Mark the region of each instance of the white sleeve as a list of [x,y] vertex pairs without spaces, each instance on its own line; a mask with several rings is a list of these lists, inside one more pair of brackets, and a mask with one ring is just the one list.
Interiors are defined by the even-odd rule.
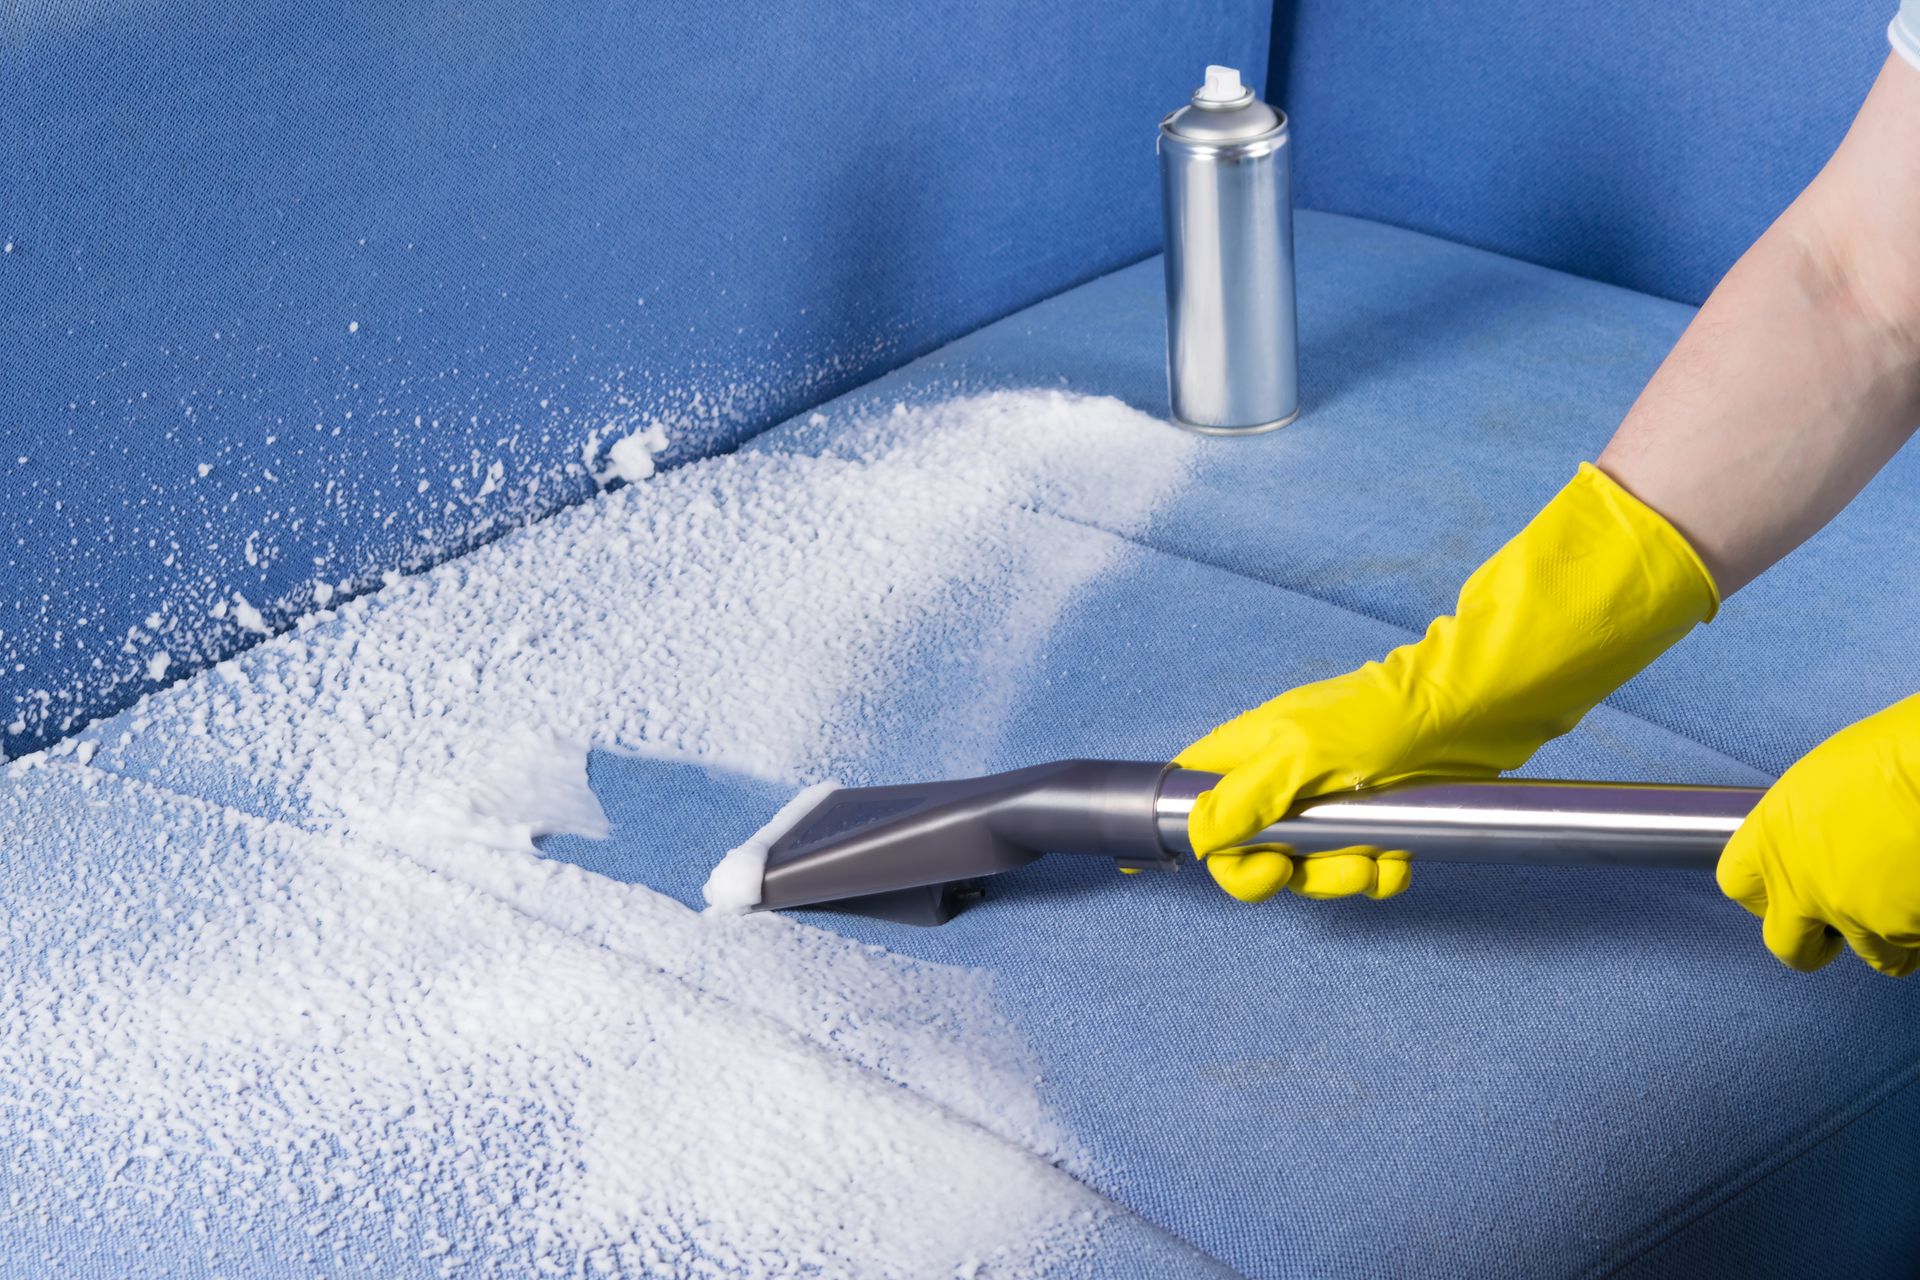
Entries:
[[1920,0],[1902,0],[1901,8],[1891,23],[1889,29],[1889,38],[1893,48],[1910,64],[1920,70]]

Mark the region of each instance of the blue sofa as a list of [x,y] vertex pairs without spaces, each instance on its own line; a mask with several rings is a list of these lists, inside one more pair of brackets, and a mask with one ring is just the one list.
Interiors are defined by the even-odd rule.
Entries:
[[[0,704],[9,756],[80,737],[96,781],[68,796],[41,770],[0,779],[5,915],[91,892],[64,871],[104,787],[157,785],[299,827],[305,815],[175,762],[136,699],[174,682],[263,669],[263,633],[596,496],[607,443],[655,419],[668,427],[663,469],[727,453],[857,457],[891,409],[1006,389],[1063,388],[1166,415],[1152,127],[1210,61],[1260,68],[1296,126],[1303,419],[1273,437],[1199,445],[1176,493],[1142,525],[1080,503],[1036,507],[1110,545],[1111,567],[1064,605],[993,730],[957,761],[939,726],[968,712],[969,688],[914,667],[875,683],[870,747],[833,763],[851,781],[1087,755],[1154,759],[1275,690],[1376,657],[1446,609],[1460,580],[1601,444],[1717,276],[1822,163],[1883,58],[1886,6],[1617,2],[1552,16],[1515,3],[1016,5],[752,6],[723,13],[603,6],[562,18],[496,5],[373,16],[349,6],[14,7],[1,15],[0,497],[14,533],[0,554]],[[1401,900],[1241,908],[1191,874],[1136,884],[1057,858],[1008,877],[987,904],[934,931],[818,914],[808,922],[926,960],[984,968],[1044,1070],[1043,1098],[1088,1152],[1086,1182],[1132,1224],[1074,1267],[1102,1275],[1911,1276],[1920,1266],[1920,993],[1847,962],[1806,977],[1775,965],[1750,920],[1696,876],[1425,867]],[[1920,463],[1903,454],[1848,512],[1529,766],[1535,774],[1762,783],[1835,728],[1920,687],[1920,583],[1883,568],[1920,560]],[[695,903],[710,857],[770,816],[777,797],[676,762],[596,752],[590,771],[613,834],[545,839],[545,855]],[[86,1219],[6,1216],[0,1274],[220,1274],[156,1206],[149,1254],[93,1248]],[[286,1253],[268,1274],[333,1274],[329,1260]],[[383,1254],[382,1275],[439,1264]]]

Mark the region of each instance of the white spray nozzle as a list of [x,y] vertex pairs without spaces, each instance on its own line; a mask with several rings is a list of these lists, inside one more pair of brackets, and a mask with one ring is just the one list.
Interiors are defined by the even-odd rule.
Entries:
[[1247,91],[1241,80],[1239,70],[1229,67],[1210,64],[1206,69],[1205,84],[1195,97],[1198,102],[1228,102],[1241,98]]

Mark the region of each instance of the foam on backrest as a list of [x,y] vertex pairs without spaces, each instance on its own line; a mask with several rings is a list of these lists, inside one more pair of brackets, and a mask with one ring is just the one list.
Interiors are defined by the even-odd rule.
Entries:
[[440,558],[620,479],[714,451],[1015,308],[1155,251],[1160,238],[1154,144],[1159,117],[1187,100],[1209,62],[1264,65],[1270,12],[1264,0],[801,4],[534,6],[491,0],[465,5],[244,4],[191,0],[170,5],[13,5],[0,11],[0,748],[14,755],[393,571]]

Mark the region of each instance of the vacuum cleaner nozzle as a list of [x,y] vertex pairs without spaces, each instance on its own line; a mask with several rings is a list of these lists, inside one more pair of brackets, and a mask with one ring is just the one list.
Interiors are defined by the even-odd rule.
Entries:
[[980,893],[975,879],[1020,867],[1050,852],[1104,855],[1125,866],[1170,865],[1174,857],[1157,835],[1156,804],[1166,764],[1070,759],[989,776],[928,784],[849,788],[832,792],[768,850],[759,909],[814,907],[851,911],[906,923],[942,924]]

